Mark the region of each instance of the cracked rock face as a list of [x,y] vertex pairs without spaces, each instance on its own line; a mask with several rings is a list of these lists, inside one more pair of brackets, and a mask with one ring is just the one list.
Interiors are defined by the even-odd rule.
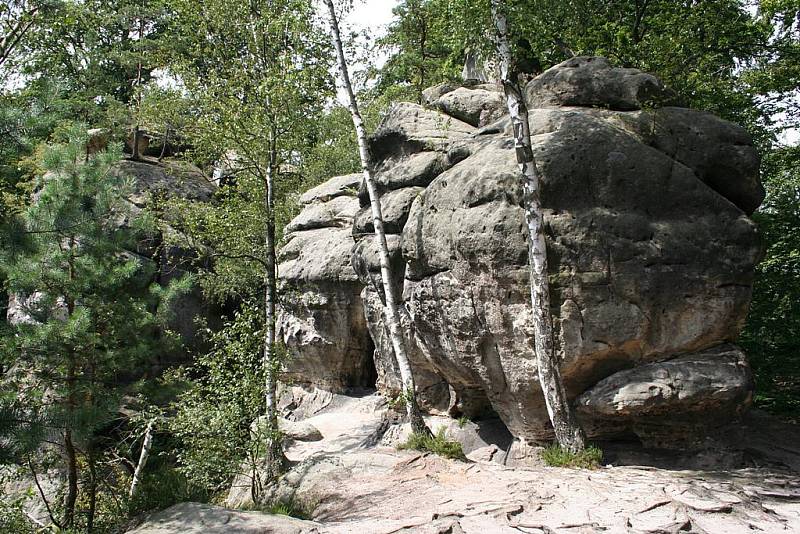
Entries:
[[[604,58],[574,58],[545,72],[526,87],[534,149],[541,178],[554,320],[562,372],[570,398],[580,400],[580,414],[592,437],[634,433],[655,444],[660,434],[694,433],[701,422],[723,423],[748,404],[752,385],[744,356],[733,344],[747,315],[754,267],[761,253],[754,223],[747,217],[763,200],[756,151],[744,129],[703,112],[674,107],[641,109],[672,97],[655,77],[630,69],[613,69]],[[407,316],[409,351],[427,407],[472,416],[495,411],[515,436],[536,442],[552,435],[537,377],[529,298],[526,237],[520,183],[507,117],[476,129],[474,117],[440,102],[456,88],[440,87],[428,91],[426,98],[436,111],[414,104],[394,105],[371,140],[377,179],[391,216],[391,242]],[[380,280],[364,197],[350,243],[315,241],[314,254],[319,295],[335,294],[347,285],[366,310],[366,326],[349,311],[353,328],[367,328],[372,336],[381,388],[391,391],[397,387],[391,346],[387,342],[380,307]],[[619,403],[612,390],[625,391],[665,372],[681,379],[677,395],[663,393],[676,384],[658,383],[662,395],[636,401],[659,409],[635,409]],[[350,345],[346,336],[326,338],[331,348],[323,354],[294,344],[299,360],[332,358]],[[470,109],[488,109],[497,101],[495,92],[471,89]],[[712,407],[715,417],[700,421],[691,415]],[[300,313],[293,321],[308,320]]]
[[353,386],[362,386],[375,384],[372,345],[368,332],[361,297],[362,285],[351,266],[352,232],[353,218],[359,208],[357,189],[360,179],[359,174],[335,178],[305,193],[300,199],[305,209],[287,227],[286,241],[278,256],[282,298],[278,318],[278,333],[291,353],[285,372],[290,380],[338,392]]

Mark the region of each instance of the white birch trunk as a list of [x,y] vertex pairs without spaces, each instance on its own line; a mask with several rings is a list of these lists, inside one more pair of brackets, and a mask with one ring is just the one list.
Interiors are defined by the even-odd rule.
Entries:
[[585,449],[585,437],[566,396],[554,348],[552,316],[550,310],[550,302],[546,245],[543,227],[543,217],[540,192],[540,182],[532,149],[527,107],[518,81],[512,71],[512,58],[507,33],[506,7],[504,0],[492,0],[491,5],[496,34],[496,44],[501,66],[501,77],[509,112],[511,116],[517,160],[520,166],[523,182],[523,202],[529,235],[528,243],[532,310],[535,338],[535,350],[539,379],[557,441],[562,447],[574,453]]
[[368,150],[366,131],[351,83],[343,50],[337,17],[332,0],[324,0],[329,12],[333,43],[336,50],[340,76],[342,85],[348,96],[350,111],[356,132],[362,169],[369,196],[373,218],[375,239],[379,252],[382,279],[385,297],[384,315],[386,319],[391,341],[400,372],[407,414],[413,431],[417,433],[431,434],[422,417],[416,399],[416,387],[407,354],[401,325],[397,299],[392,281],[393,280],[379,197],[372,174],[371,160]]
[[147,425],[139,459],[134,472],[129,492],[129,497],[133,497],[135,494],[141,482],[142,473],[147,463],[152,445],[153,427],[153,423],[152,421]]
[[276,333],[277,272],[274,199],[274,178],[277,161],[275,144],[277,138],[272,127],[270,134],[269,160],[266,175],[265,193],[266,225],[265,239],[266,253],[265,298],[265,332],[263,362],[265,373],[265,410],[267,435],[265,436],[267,445],[265,482],[272,482],[283,472],[288,462],[284,454],[278,425],[277,404],[277,384],[279,368],[275,353]]

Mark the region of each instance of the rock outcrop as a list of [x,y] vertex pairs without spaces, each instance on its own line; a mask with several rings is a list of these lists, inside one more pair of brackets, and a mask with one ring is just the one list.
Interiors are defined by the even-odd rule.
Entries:
[[[740,127],[700,111],[666,106],[676,99],[655,77],[632,69],[615,69],[603,58],[574,58],[543,73],[527,85],[533,146],[541,176],[553,307],[562,373],[570,398],[576,400],[582,420],[593,437],[633,434],[654,445],[689,443],[702,425],[724,423],[748,405],[753,387],[745,357],[734,344],[747,314],[754,268],[761,250],[754,223],[748,217],[764,198],[758,175],[758,156],[747,133]],[[473,417],[495,412],[515,437],[535,442],[552,436],[537,378],[528,288],[526,235],[519,177],[507,116],[483,126],[484,111],[497,109],[499,89],[486,84],[477,89],[439,86],[426,92],[426,107],[408,103],[392,106],[371,141],[390,245],[406,310],[409,352],[427,409]],[[294,378],[320,386],[364,385],[373,346],[379,388],[390,394],[400,387],[381,312],[380,280],[365,191],[355,192],[360,177],[335,178],[304,196],[304,212],[291,224],[288,244],[281,251],[280,277],[295,292],[281,313],[282,334],[294,355],[290,370]]]
[[360,283],[350,264],[352,246],[352,223],[359,206],[357,195],[361,175],[354,174],[335,178],[305,193],[300,199],[305,209],[287,228],[287,241],[279,252],[279,273],[284,297],[278,323],[279,333],[292,355],[287,365],[287,376],[295,381],[308,383],[333,391],[341,391],[351,386],[362,386],[375,382],[372,348],[363,311]]

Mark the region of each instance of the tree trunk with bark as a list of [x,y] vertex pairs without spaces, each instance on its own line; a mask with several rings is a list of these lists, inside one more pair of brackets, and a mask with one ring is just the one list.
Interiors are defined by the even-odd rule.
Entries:
[[277,479],[279,475],[285,471],[288,461],[283,451],[278,421],[277,402],[277,384],[280,366],[275,350],[276,338],[277,267],[274,194],[275,190],[275,175],[277,166],[276,135],[273,127],[270,133],[269,161],[266,174],[265,193],[266,226],[265,231],[266,262],[265,285],[265,340],[263,362],[265,373],[265,395],[266,441],[265,470],[263,483],[269,484]]
[[142,472],[145,467],[148,460],[152,445],[153,431],[153,423],[152,421],[147,424],[139,459],[134,472],[129,492],[129,497],[133,497],[135,494],[141,481]]
[[531,302],[535,337],[535,350],[539,379],[545,399],[548,412],[557,441],[564,448],[574,453],[585,449],[585,436],[568,401],[561,377],[553,339],[553,323],[550,306],[546,244],[543,227],[543,216],[541,202],[541,186],[532,149],[527,107],[516,75],[513,70],[511,50],[509,46],[505,0],[492,0],[491,5],[496,34],[496,44],[501,67],[502,84],[512,122],[516,156],[521,170],[523,183],[523,202],[529,235],[528,242]]
[[405,403],[407,415],[413,431],[427,436],[431,434],[422,416],[417,403],[415,383],[407,353],[400,318],[400,313],[392,276],[388,247],[383,222],[380,199],[373,177],[370,155],[368,149],[366,131],[351,83],[343,50],[338,21],[334,6],[333,0],[324,0],[329,12],[333,43],[336,50],[341,83],[348,96],[349,108],[356,132],[363,174],[369,196],[373,219],[375,240],[379,253],[381,272],[385,298],[384,305],[384,312],[392,345],[399,368],[403,390],[402,396]]
[[64,454],[67,471],[67,490],[64,499],[64,518],[62,524],[64,528],[68,528],[73,525],[78,492],[78,478],[77,455],[72,436],[71,428],[67,428],[64,433]]
[[96,514],[97,504],[97,483],[96,460],[94,452],[90,447],[86,454],[87,464],[89,472],[89,478],[87,491],[89,495],[89,504],[87,513],[86,528],[87,533],[91,534],[94,530],[94,522]]
[[[78,368],[75,353],[71,350],[66,355],[67,363],[66,386],[67,391],[66,410],[67,417],[63,435],[64,457],[67,473],[67,490],[64,496],[64,511],[63,528],[67,529],[73,525],[76,505],[79,490],[78,483],[78,469],[77,452],[73,441],[72,428],[73,420],[77,406],[77,376]],[[68,279],[72,282],[75,277],[74,259],[73,255],[77,244],[75,237],[70,237],[68,245],[70,255],[67,272]],[[75,311],[75,300],[69,295],[64,294],[64,299],[68,317],[72,316]]]

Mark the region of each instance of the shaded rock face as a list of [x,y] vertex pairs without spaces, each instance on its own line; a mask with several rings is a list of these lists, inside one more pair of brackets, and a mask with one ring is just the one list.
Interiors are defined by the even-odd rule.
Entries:
[[[111,172],[130,181],[132,191],[127,197],[127,214],[121,215],[117,223],[122,227],[130,226],[129,217],[134,217],[146,208],[153,195],[207,202],[211,200],[216,187],[199,168],[187,163],[172,161],[158,162],[150,157],[139,161],[121,160],[112,167]],[[205,343],[195,317],[202,316],[211,328],[219,326],[220,310],[206,301],[198,289],[174,299],[169,327],[180,335],[183,343],[189,350],[199,349]],[[138,242],[135,249],[125,252],[153,265],[155,282],[165,285],[172,280],[185,274],[191,269],[186,260],[186,251],[174,246],[164,247],[158,237]],[[29,296],[11,295],[7,312],[7,320],[14,324],[33,320],[27,311],[37,298],[36,294]],[[90,154],[102,149],[106,141],[103,130],[89,130],[90,138],[87,149]],[[152,362],[157,367],[173,363],[165,360]],[[167,228],[168,232],[175,230]]]
[[361,296],[362,286],[350,264],[352,246],[352,227],[354,215],[359,209],[357,191],[361,175],[356,174],[335,178],[305,193],[300,199],[305,208],[287,227],[286,240],[278,255],[282,299],[278,319],[278,333],[291,353],[286,368],[286,379],[339,392],[351,387],[375,384],[375,374],[371,341],[368,333]]
[[[123,160],[117,163],[111,171],[132,180],[133,192],[128,198],[130,212],[135,214],[146,208],[152,197],[157,196],[203,202],[210,202],[218,187],[200,169],[186,162],[167,160],[160,162],[152,158],[143,158],[139,161]],[[180,335],[183,343],[191,352],[205,349],[206,337],[197,321],[197,317],[202,317],[210,328],[215,329],[221,326],[221,310],[204,298],[200,289],[196,288],[190,292],[177,298],[174,302],[169,327]],[[148,259],[155,264],[156,282],[163,285],[194,270],[188,261],[187,251],[177,246],[163,246],[160,240],[140,243],[135,253]],[[167,228],[166,232],[175,232],[173,228]],[[172,362],[160,362],[167,365]]]
[[[724,422],[749,403],[752,385],[744,356],[733,344],[745,321],[760,246],[754,224],[747,216],[763,201],[756,151],[744,129],[703,112],[674,107],[650,107],[673,97],[655,77],[632,69],[613,69],[604,58],[575,58],[546,71],[526,87],[534,149],[541,177],[554,318],[562,372],[570,398],[579,400],[581,418],[593,437],[634,433],[652,444],[683,429],[688,436],[703,421],[692,415],[711,410],[715,424]],[[440,100],[458,89],[441,87],[428,90],[426,99],[436,110],[412,104],[395,105],[373,136],[371,147],[384,209],[391,212],[389,241],[405,306],[410,356],[426,407],[471,416],[496,411],[514,436],[533,442],[553,436],[537,379],[529,295],[526,236],[520,182],[507,116],[485,126]],[[352,230],[355,246],[348,249],[343,241],[313,253],[331,265],[353,264],[346,283],[360,294],[375,352],[380,388],[396,392],[399,382],[381,311],[380,277],[364,193]],[[611,391],[656,382],[654,397],[630,401],[641,408],[625,407]],[[349,345],[346,338],[326,338],[336,349],[318,357],[327,358]],[[331,294],[345,286],[330,276],[316,285],[329,284]],[[483,96],[487,110],[497,98],[488,89]],[[301,360],[313,354],[296,344]]]

